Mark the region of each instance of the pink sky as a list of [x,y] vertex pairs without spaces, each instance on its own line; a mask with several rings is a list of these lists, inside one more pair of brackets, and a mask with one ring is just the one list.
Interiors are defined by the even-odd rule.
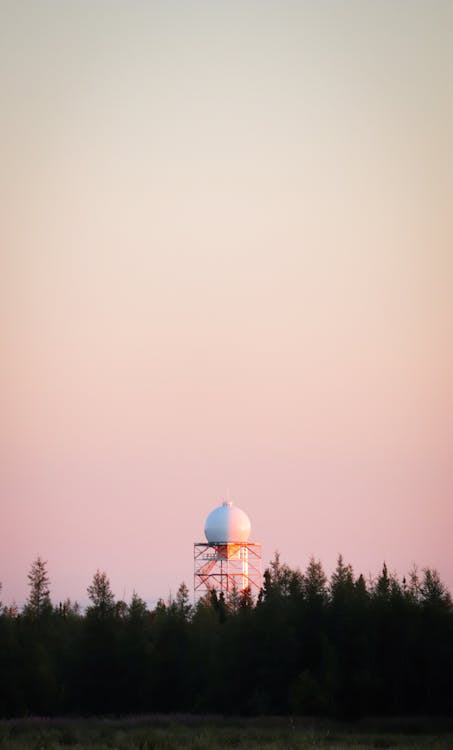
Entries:
[[192,587],[193,542],[203,540],[204,519],[226,492],[251,516],[253,539],[262,542],[265,563],[278,548],[288,564],[304,567],[313,553],[330,572],[340,551],[359,573],[377,572],[384,561],[402,576],[414,565],[434,566],[453,590],[452,429],[453,326],[452,133],[453,8],[449,2],[400,4],[347,1],[341,7],[310,2],[118,2],[85,2],[7,3],[2,12],[0,230],[0,410],[0,577],[3,601],[25,601],[29,566],[38,553],[48,560],[54,598],[86,599],[86,589],[97,567],[108,571],[116,596],[129,598],[134,589],[150,602],[175,590],[183,579]]

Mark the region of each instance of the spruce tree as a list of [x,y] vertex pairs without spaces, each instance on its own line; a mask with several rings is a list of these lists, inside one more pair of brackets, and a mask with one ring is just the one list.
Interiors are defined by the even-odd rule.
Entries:
[[50,599],[50,580],[47,571],[47,561],[42,560],[39,555],[32,564],[28,578],[30,590],[29,596],[25,608],[25,613],[31,617],[38,618],[45,614],[47,614],[51,611],[52,607]]

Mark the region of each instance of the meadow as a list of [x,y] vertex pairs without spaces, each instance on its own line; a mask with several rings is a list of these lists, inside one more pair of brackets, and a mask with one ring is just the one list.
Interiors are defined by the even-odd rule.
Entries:
[[330,722],[316,722],[300,719],[256,719],[240,720],[185,717],[152,717],[127,719],[26,719],[0,722],[0,750],[60,750],[67,747],[76,750],[184,750],[227,750],[235,748],[239,750],[306,750],[314,748],[321,750],[369,750],[376,749],[397,750],[407,748],[418,750],[447,750],[453,747],[453,723],[413,721],[407,723],[399,721],[360,722],[354,725]]

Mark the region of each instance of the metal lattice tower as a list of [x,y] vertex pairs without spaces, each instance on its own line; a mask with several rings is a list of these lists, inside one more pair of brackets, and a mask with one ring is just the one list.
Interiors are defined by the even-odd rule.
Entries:
[[195,596],[203,595],[214,589],[219,592],[229,593],[235,589],[239,591],[249,588],[253,597],[258,594],[262,584],[261,559],[261,544],[246,542],[220,544],[208,543],[200,543],[194,544],[194,590]]
[[262,563],[261,544],[249,541],[250,522],[246,514],[230,502],[224,502],[221,506],[213,510],[208,517],[205,527],[206,543],[194,543],[194,597],[203,596],[213,589],[226,595],[235,590],[239,592],[249,588],[253,597],[257,596],[262,584]]

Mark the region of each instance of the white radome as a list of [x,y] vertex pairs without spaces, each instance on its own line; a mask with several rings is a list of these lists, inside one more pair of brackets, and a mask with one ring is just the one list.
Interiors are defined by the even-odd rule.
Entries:
[[249,538],[251,529],[250,521],[246,513],[229,501],[225,501],[222,505],[214,509],[209,515],[205,524],[205,535],[209,543],[218,543],[247,542]]

